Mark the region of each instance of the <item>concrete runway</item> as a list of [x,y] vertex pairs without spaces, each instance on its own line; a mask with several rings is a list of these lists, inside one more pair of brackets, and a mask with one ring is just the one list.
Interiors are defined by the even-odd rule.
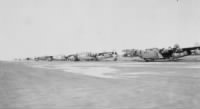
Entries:
[[200,109],[200,62],[152,62],[148,63],[140,62],[80,62],[76,63],[72,62],[71,63],[61,62],[0,62],[0,103],[0,109]]

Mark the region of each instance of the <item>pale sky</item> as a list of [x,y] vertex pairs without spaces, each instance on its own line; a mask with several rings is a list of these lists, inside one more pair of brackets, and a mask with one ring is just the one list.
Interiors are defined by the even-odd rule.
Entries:
[[140,49],[156,47],[160,48],[165,47],[172,46],[177,43],[184,47],[194,45],[195,42],[200,42],[200,0],[179,0],[179,2],[176,0],[0,0],[0,59],[11,59],[21,57],[62,54],[66,54],[87,51],[100,51],[119,50],[129,48],[142,48]]

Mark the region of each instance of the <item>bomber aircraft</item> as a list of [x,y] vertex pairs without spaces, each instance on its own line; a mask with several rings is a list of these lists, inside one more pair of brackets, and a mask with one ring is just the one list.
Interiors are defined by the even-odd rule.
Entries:
[[114,52],[106,52],[98,53],[97,56],[96,56],[98,61],[106,60],[110,60],[117,61],[118,57],[118,53],[113,51]]
[[57,56],[53,56],[53,60],[56,61],[66,61],[67,59],[65,55],[55,55]]
[[69,54],[71,55],[66,56],[67,61],[79,61],[77,54]]
[[177,43],[173,48],[169,47],[168,49],[159,49],[155,48],[143,50],[132,49],[128,49],[121,51],[124,52],[124,57],[133,57],[137,56],[143,59],[147,62],[151,61],[162,60],[175,61],[179,58],[186,56],[193,55],[200,55],[200,46],[192,47],[182,48],[181,49]]
[[53,61],[53,56],[42,56],[38,57],[35,57],[34,60],[37,61],[43,60],[44,61]]
[[97,60],[96,55],[96,53],[86,52],[81,52],[83,53],[71,54],[67,56],[66,55],[66,60],[69,61],[96,61]]
[[77,56],[78,60],[81,61],[96,61],[97,60],[96,55],[98,54],[89,52],[84,52],[82,53],[78,53]]

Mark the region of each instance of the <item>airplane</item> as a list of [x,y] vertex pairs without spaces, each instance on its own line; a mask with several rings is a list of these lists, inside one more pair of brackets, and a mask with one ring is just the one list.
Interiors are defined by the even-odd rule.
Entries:
[[44,61],[53,61],[53,56],[43,56],[39,57],[35,57],[34,60],[37,61],[43,60]]
[[86,52],[81,52],[83,53],[78,53],[77,55],[78,61],[96,61],[97,60],[96,56],[97,54],[96,53]]
[[121,56],[126,57],[135,57],[137,55],[134,54],[134,50],[136,49],[125,49],[121,51],[125,53]]
[[96,61],[97,60],[96,55],[96,53],[86,52],[81,52],[83,53],[71,54],[67,56],[66,57],[67,61]]
[[29,61],[33,59],[30,57],[28,57],[23,60]]
[[155,48],[142,50],[132,49],[127,49],[123,50],[124,54],[123,56],[126,57],[136,57],[136,56],[141,58],[145,60],[146,62],[158,60],[162,60],[175,61],[180,58],[183,57],[191,55],[200,55],[200,46],[193,47],[181,48],[180,49],[179,45],[175,45],[174,48],[169,47],[168,49],[161,49]]
[[67,59],[65,55],[55,55],[57,56],[53,56],[53,61],[66,61]]
[[68,61],[79,61],[78,56],[77,54],[71,54],[65,57],[67,60]]
[[97,56],[96,56],[98,61],[106,60],[110,60],[117,61],[118,59],[118,53],[116,52],[100,52],[102,53],[98,53]]

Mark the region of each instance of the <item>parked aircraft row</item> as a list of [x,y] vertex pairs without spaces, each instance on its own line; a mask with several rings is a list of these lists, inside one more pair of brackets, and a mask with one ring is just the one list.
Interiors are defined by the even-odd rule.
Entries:
[[115,51],[111,52],[104,52],[98,53],[86,52],[73,54],[67,55],[50,56],[42,56],[31,58],[29,58],[29,57],[24,60],[28,60],[43,61],[95,61],[110,60],[116,61],[118,56],[117,52],[113,52]]
[[191,47],[183,48],[179,48],[181,47],[177,44],[172,48],[173,47],[158,49],[159,48],[154,48],[142,50],[134,49],[128,49],[122,50],[123,54],[121,55],[120,55],[116,52],[115,51],[109,52],[94,53],[90,52],[79,53],[67,55],[49,56],[41,56],[33,58],[26,58],[26,60],[45,61],[97,61],[108,60],[117,61],[119,57],[123,57],[124,58],[128,57],[131,58],[135,57],[139,57],[142,59],[143,59],[148,62],[148,61],[165,60],[170,61],[174,61],[182,57],[192,55],[200,55],[200,46]]
[[176,44],[173,48],[170,47],[166,49],[165,48],[161,49],[155,48],[143,50],[133,49],[129,49],[123,50],[124,54],[122,55],[125,57],[133,57],[137,56],[145,60],[146,61],[164,60],[174,61],[178,59],[179,58],[186,56],[193,55],[200,55],[200,46],[184,48],[180,48],[180,46]]

